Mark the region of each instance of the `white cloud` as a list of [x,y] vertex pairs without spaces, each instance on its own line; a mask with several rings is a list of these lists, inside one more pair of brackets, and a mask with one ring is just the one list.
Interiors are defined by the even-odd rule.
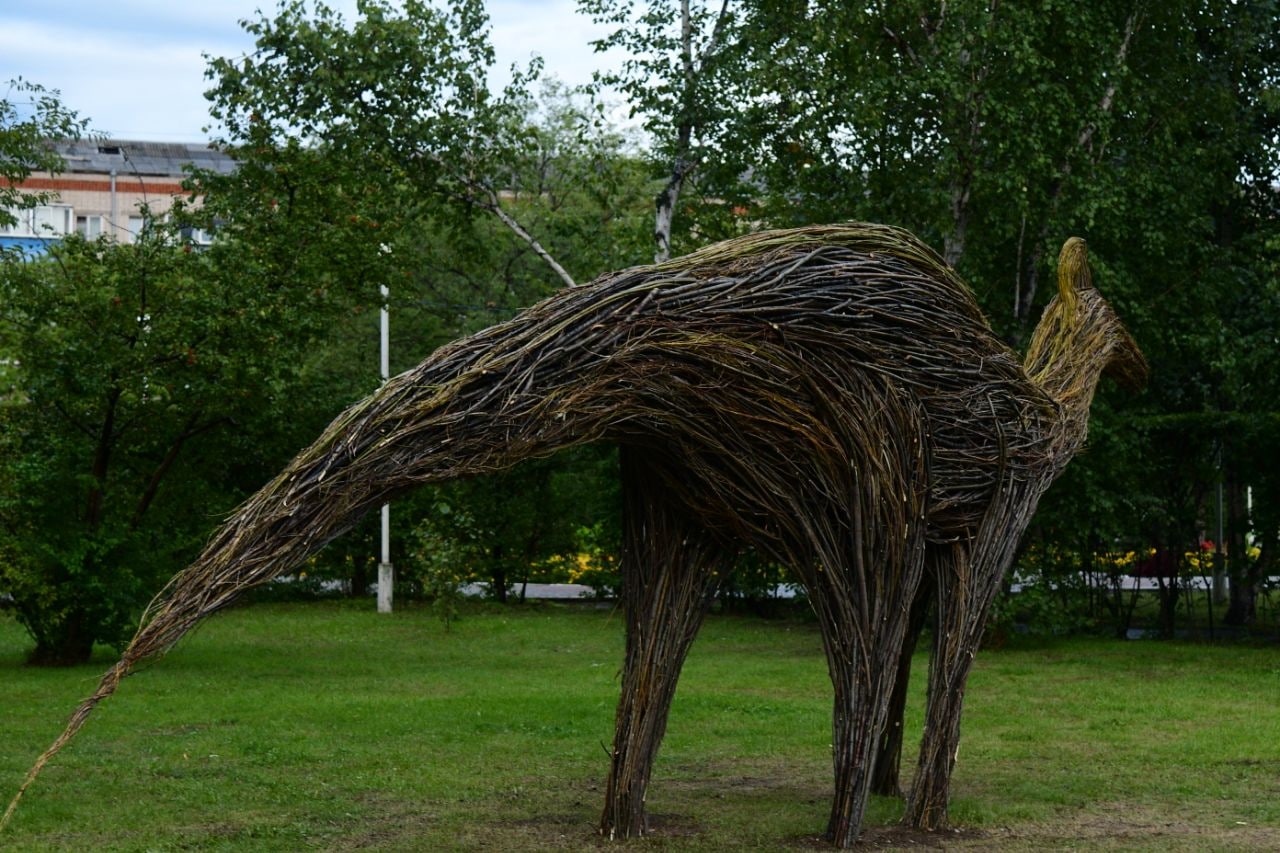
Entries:
[[183,139],[200,137],[200,127],[207,123],[207,111],[203,97],[205,61],[199,44],[175,40],[153,39],[139,40],[116,33],[26,23],[0,28],[0,55],[5,57],[0,73],[7,78],[18,76],[61,91],[64,104],[90,119],[94,129],[123,137],[156,137]]
[[597,55],[589,43],[606,35],[608,28],[597,25],[575,11],[577,5],[571,0],[556,0],[552,2],[511,2],[489,3],[492,26],[491,35],[497,59],[495,72],[501,72],[503,80],[507,79],[506,71],[513,62],[525,66],[534,54],[543,57],[547,72],[570,84],[584,84],[590,81],[594,70],[615,66],[619,60],[616,54]]
[[[257,8],[272,13],[276,0],[218,0],[201,3],[175,3],[170,0],[118,0],[108,8],[81,0],[53,1],[0,11],[0,83],[18,76],[60,91],[65,105],[90,118],[95,129],[115,136],[182,141],[203,139],[202,127],[208,124],[204,54],[236,57],[252,47],[252,41],[236,22],[240,19],[257,17]],[[595,55],[589,43],[608,31],[576,13],[574,0],[498,0],[489,4],[496,61],[491,80],[496,87],[507,83],[511,64],[526,65],[534,54],[544,58],[547,73],[573,85],[589,82],[593,70],[619,62],[617,57]],[[354,14],[355,0],[329,0],[349,20]]]

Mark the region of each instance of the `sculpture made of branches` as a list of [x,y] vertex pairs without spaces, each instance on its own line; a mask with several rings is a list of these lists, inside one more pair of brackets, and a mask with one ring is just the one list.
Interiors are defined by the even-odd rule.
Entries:
[[177,575],[147,609],[134,640],[29,774],[22,790],[139,661],[162,654],[201,620],[252,587],[288,572],[372,509],[421,484],[495,471],[576,444],[604,439],[622,445],[625,501],[623,583],[628,645],[601,831],[612,836],[644,833],[644,796],[680,668],[724,572],[743,543],[790,567],[806,588],[818,618],[835,695],[833,731],[835,793],[827,835],[841,847],[856,840],[870,787],[870,772],[886,723],[913,601],[932,590],[938,619],[924,742],[912,812],[923,826],[944,814],[965,678],[988,606],[1040,494],[1079,446],[1097,376],[1108,363],[1140,363],[1140,354],[1085,277],[1082,242],[1076,271],[1047,314],[1059,319],[1032,343],[1029,371],[992,332],[965,285],[932,251],[901,229],[859,223],[753,234],[663,264],[621,271],[559,293],[506,322],[448,345],[339,416],[315,443],[233,514],[191,566]]

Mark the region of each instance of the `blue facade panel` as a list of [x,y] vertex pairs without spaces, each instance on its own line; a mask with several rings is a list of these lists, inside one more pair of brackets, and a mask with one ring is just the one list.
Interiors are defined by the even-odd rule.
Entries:
[[0,249],[9,250],[16,250],[33,257],[44,255],[47,251],[50,244],[55,242],[55,238],[0,236]]

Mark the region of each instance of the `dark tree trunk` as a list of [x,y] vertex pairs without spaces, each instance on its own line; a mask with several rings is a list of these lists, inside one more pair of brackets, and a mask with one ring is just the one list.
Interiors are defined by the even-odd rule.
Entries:
[[621,456],[624,501],[623,596],[627,620],[626,658],[600,832],[609,838],[642,836],[647,832],[646,793],[683,662],[708,610],[727,563],[721,550],[706,532],[693,525],[687,514],[665,501],[663,488],[641,451],[624,449]]
[[692,24],[688,0],[681,2],[681,84],[683,88],[679,110],[676,120],[676,141],[671,173],[666,184],[655,200],[655,263],[662,263],[670,259],[672,221],[684,181],[692,166],[688,159],[691,145],[694,121],[696,76],[692,44]]
[[500,604],[506,604],[508,600],[507,589],[507,575],[502,561],[505,557],[501,546],[494,546],[492,554],[494,565],[490,572],[491,580],[491,594]]
[[349,580],[349,596],[353,598],[361,598],[365,596],[372,581],[368,562],[362,558],[357,556],[352,561],[352,568]]
[[[122,391],[114,386],[106,395],[101,423],[97,432],[83,517],[83,538],[87,541],[92,539],[102,526],[106,515],[107,482],[116,434],[116,420]],[[29,664],[41,666],[70,666],[88,662],[95,639],[95,626],[88,613],[78,606],[70,610],[63,620],[37,636],[35,648],[27,659]],[[91,550],[82,557],[81,573],[85,578],[96,579],[102,571],[97,557]],[[64,578],[63,583],[72,583],[71,578]]]
[[38,666],[73,666],[86,663],[90,660],[94,643],[94,637],[87,624],[88,620],[87,614],[77,609],[68,614],[60,632],[55,636],[38,638],[35,648],[28,658],[28,664]]
[[85,514],[85,526],[90,531],[95,531],[102,523],[106,490],[106,483],[113,446],[116,437],[114,425],[117,407],[122,392],[114,387],[107,395],[102,425],[100,429],[91,470],[91,479]]
[[1251,625],[1256,621],[1257,610],[1258,587],[1262,577],[1260,569],[1263,564],[1261,559],[1251,562],[1248,556],[1245,533],[1249,525],[1245,485],[1234,467],[1227,472],[1226,496],[1229,572],[1230,583],[1228,608],[1223,619],[1225,624],[1241,627]]
[[1224,624],[1241,627],[1253,624],[1256,620],[1257,600],[1258,594],[1256,581],[1246,578],[1233,578],[1230,583],[1228,608],[1223,618]]
[[1177,612],[1177,607],[1181,593],[1180,579],[1176,575],[1168,577],[1158,575],[1157,580],[1159,603],[1159,621],[1161,636],[1165,639],[1170,639],[1175,635]]

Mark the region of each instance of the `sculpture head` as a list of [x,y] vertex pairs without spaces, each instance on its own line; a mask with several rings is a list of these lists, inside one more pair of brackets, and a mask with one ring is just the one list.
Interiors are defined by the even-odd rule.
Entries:
[[1140,390],[1145,383],[1148,372],[1147,362],[1134,340],[1110,305],[1094,285],[1088,261],[1087,244],[1082,238],[1072,237],[1065,242],[1058,258],[1058,293],[1047,307],[1033,334],[1024,363],[1029,378],[1064,407],[1066,414],[1073,419],[1085,419],[1099,378],[1105,373],[1130,390]]
[[1115,380],[1127,390],[1136,392],[1144,387],[1148,374],[1148,364],[1136,343],[1109,304],[1093,284],[1086,241],[1078,237],[1070,237],[1063,245],[1058,260],[1058,297],[1069,314],[1074,314],[1084,324],[1093,327],[1097,334],[1097,343],[1105,348],[1109,355],[1103,368],[1103,374]]

